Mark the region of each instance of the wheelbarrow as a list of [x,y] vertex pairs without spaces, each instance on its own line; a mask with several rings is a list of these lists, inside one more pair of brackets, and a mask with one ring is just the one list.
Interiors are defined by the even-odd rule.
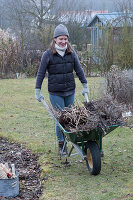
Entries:
[[[44,106],[52,117],[56,123],[60,128],[61,129],[64,136],[64,144],[61,156],[65,156],[63,154],[64,149],[66,148],[67,142],[70,142],[72,146],[70,150],[67,154],[67,158],[78,154],[81,156],[82,160],[85,160],[86,162],[87,167],[91,175],[97,175],[100,173],[101,169],[101,155],[103,155],[102,144],[102,138],[109,133],[118,127],[121,124],[109,126],[104,127],[100,127],[95,130],[88,131],[84,131],[72,132],[66,131],[53,114],[48,105],[42,98],[41,101],[42,102]],[[75,149],[77,153],[72,154],[73,149]],[[88,99],[86,96],[85,98],[87,101],[88,103]]]

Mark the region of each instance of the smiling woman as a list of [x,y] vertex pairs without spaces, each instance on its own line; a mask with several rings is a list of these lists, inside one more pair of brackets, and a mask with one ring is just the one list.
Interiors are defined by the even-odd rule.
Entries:
[[[59,24],[55,29],[52,42],[50,47],[51,48],[44,52],[41,61],[37,75],[35,90],[35,95],[36,99],[40,102],[44,98],[40,91],[41,91],[41,89],[42,83],[46,73],[46,69],[48,72],[48,89],[50,101],[54,109],[59,109],[59,108],[63,110],[65,107],[69,107],[74,103],[75,95],[75,89],[76,87],[74,75],[74,70],[83,86],[83,90],[82,93],[83,95],[88,94],[88,87],[87,80],[84,74],[84,72],[80,63],[77,55],[72,48],[68,40],[69,36],[69,34],[67,28],[63,24]],[[56,125],[56,131],[57,139],[59,146],[59,154],[66,154],[66,151],[62,150],[63,149],[64,140],[62,132],[60,129],[58,125]]]
[[67,47],[68,37],[66,36],[60,36],[54,39],[56,44],[56,48],[59,46],[61,48]]
[[67,48],[68,38],[67,36],[60,36],[56,38],[54,38],[55,44],[55,48],[59,55],[64,56],[65,52]]

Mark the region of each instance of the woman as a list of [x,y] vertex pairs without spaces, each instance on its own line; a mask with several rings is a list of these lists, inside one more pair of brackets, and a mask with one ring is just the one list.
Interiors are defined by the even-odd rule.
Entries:
[[[69,42],[68,43],[69,34],[67,29],[65,25],[59,24],[55,29],[52,43],[51,44],[50,49],[46,50],[42,56],[41,62],[38,70],[35,89],[35,95],[36,99],[40,102],[44,98],[41,93],[41,89],[42,83],[46,73],[46,69],[48,72],[48,88],[50,101],[52,105],[55,109],[58,108],[65,109],[63,108],[68,107],[74,103],[75,93],[75,81],[73,71],[75,71],[79,79],[83,85],[83,89],[82,93],[83,95],[88,94],[88,88],[87,81],[85,77],[84,72],[81,66],[78,58],[76,53],[73,50]],[[56,132],[59,149],[59,153],[61,153],[63,148],[64,140],[63,135],[58,125],[56,125]]]

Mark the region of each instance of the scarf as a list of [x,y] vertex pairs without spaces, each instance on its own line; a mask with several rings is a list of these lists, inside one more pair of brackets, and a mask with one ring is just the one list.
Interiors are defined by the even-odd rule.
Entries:
[[56,44],[55,43],[55,48],[59,55],[61,55],[63,57],[67,48],[67,43],[66,46],[62,48],[60,47]]

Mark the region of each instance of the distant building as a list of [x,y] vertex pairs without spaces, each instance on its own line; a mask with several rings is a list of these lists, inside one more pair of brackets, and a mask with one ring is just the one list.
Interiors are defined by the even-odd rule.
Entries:
[[89,29],[91,32],[91,40],[92,48],[97,48],[99,44],[99,39],[102,38],[103,33],[105,28],[113,27],[114,30],[117,30],[121,28],[124,24],[125,23],[129,26],[133,26],[133,13],[121,12],[116,12],[114,13],[106,13],[96,14],[90,21],[88,25]]
[[59,20],[63,23],[66,23],[70,21],[75,21],[79,23],[83,23],[82,24],[86,23],[92,19],[96,14],[101,13],[108,13],[108,10],[96,10],[92,11],[90,10],[86,10],[84,11],[71,11],[61,12],[61,16]]

